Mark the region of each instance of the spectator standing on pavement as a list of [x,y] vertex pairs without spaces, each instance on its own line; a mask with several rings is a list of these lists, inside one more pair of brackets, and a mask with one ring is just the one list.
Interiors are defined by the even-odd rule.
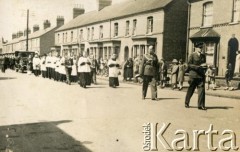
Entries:
[[40,69],[41,61],[37,53],[35,53],[35,55],[33,59],[33,71],[35,76],[39,76],[40,74]]
[[151,99],[154,100],[158,100],[157,97],[157,80],[159,67],[158,58],[154,51],[153,46],[149,46],[148,50],[150,51],[146,54],[144,56],[142,60],[140,71],[140,75],[143,77],[142,94],[142,98],[143,100],[146,98],[148,86],[150,82],[151,90]]
[[177,87],[177,81],[178,75],[179,67],[177,63],[178,63],[177,59],[173,59],[172,63],[171,72],[171,79],[172,89],[176,89]]
[[160,60],[159,69],[159,73],[160,87],[163,88],[164,88],[166,84],[167,74],[167,70],[168,72],[167,66],[164,59],[162,59]]
[[205,103],[205,74],[207,66],[206,65],[206,57],[204,53],[203,55],[203,43],[198,43],[196,44],[195,45],[195,53],[194,51],[191,55],[190,53],[188,64],[189,72],[189,88],[188,88],[185,100],[185,107],[188,108],[189,108],[189,106],[190,100],[196,88],[198,89],[198,109],[201,110],[206,110]]
[[226,70],[225,74],[226,86],[227,84],[226,88],[223,89],[226,90],[230,90],[231,91],[235,89],[232,87],[231,81],[233,78],[232,72],[233,74],[232,70],[232,66],[231,63],[229,63]]
[[183,87],[184,78],[185,72],[185,64],[184,66],[183,62],[181,58],[179,61],[178,70],[179,68],[178,73],[178,77],[179,89],[180,91]]
[[210,84],[212,86],[212,88],[211,86],[212,90],[216,90],[215,85],[215,71],[213,66],[209,65],[208,66],[206,73],[205,73],[207,85],[207,90],[211,89],[210,88]]
[[124,80],[129,81],[131,81],[133,77],[133,62],[132,58],[131,58],[127,59],[127,61],[125,63],[123,67],[123,72],[124,70],[123,74]]
[[240,50],[238,50],[237,53],[235,65],[234,73],[238,78],[240,75]]

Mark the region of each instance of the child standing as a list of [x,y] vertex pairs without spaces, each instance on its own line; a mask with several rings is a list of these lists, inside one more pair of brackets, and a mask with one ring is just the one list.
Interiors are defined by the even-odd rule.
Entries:
[[225,74],[225,78],[227,86],[224,90],[230,90],[231,91],[235,89],[231,86],[231,81],[233,77],[232,72],[233,68],[232,70],[232,66],[231,63],[229,63],[226,70]]

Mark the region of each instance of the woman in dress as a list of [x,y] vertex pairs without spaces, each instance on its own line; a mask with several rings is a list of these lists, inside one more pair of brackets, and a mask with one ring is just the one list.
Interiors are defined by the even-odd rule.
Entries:
[[177,80],[178,70],[179,68],[177,64],[179,62],[175,59],[174,58],[172,62],[173,64],[171,70],[171,77],[172,89],[178,88],[177,87]]
[[185,72],[185,67],[183,63],[182,59],[179,60],[178,71],[178,77],[179,89],[180,91],[183,87],[184,78]]

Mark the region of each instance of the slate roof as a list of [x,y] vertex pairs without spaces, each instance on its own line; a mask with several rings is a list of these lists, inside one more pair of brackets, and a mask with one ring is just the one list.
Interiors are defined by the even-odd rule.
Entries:
[[[29,39],[31,39],[39,37],[43,35],[56,28],[57,27],[48,27],[48,28],[37,31],[33,33],[29,34]],[[16,38],[12,40],[5,44],[5,45],[12,44],[16,43],[23,40],[26,40],[26,36],[21,36],[23,37]]]
[[65,24],[55,31],[61,31],[78,27],[84,26],[95,23],[112,19],[120,18],[126,16],[132,15],[152,10],[159,9],[166,7],[169,3],[173,1],[174,0],[131,0],[127,1],[109,6],[106,7],[99,11],[94,11],[90,12],[80,15],[66,24]]

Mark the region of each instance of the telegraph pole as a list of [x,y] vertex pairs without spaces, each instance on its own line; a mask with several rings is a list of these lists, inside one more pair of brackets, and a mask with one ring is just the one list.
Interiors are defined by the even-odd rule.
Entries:
[[26,51],[28,51],[28,36],[29,22],[29,8],[27,11],[27,24],[26,37]]

